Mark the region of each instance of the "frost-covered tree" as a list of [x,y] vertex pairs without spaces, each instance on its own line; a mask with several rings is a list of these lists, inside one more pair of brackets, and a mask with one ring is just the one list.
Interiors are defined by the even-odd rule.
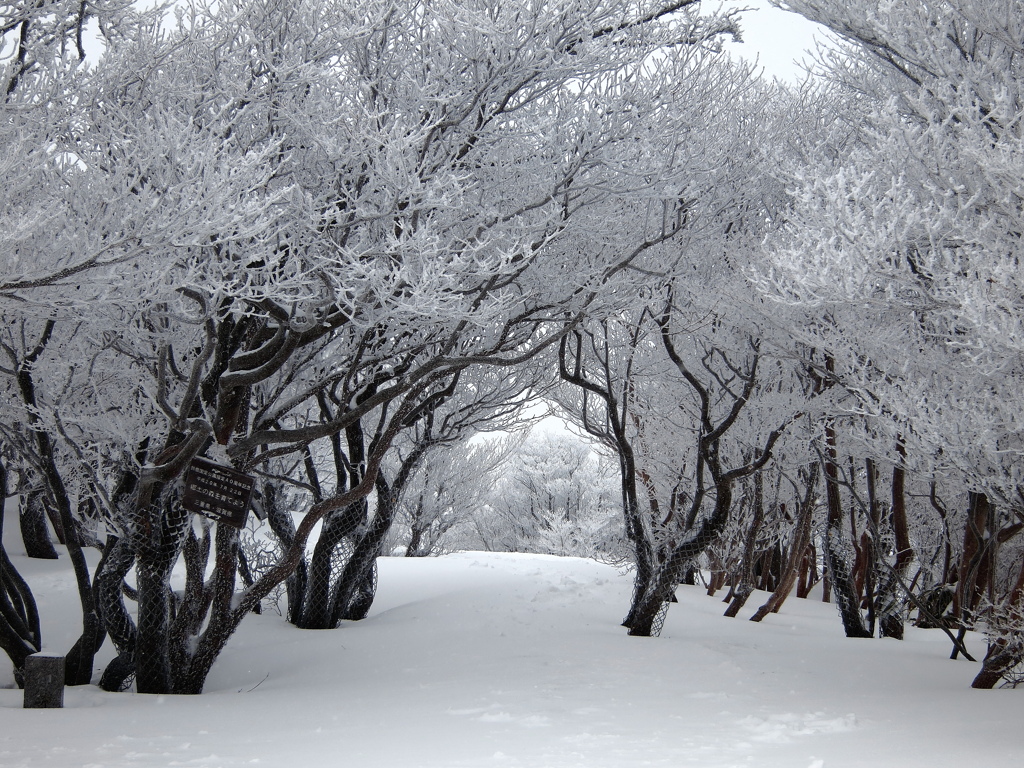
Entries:
[[[392,441],[462,370],[475,365],[514,366],[550,346],[586,312],[606,311],[629,300],[620,283],[650,249],[678,232],[684,195],[677,154],[688,144],[678,103],[688,98],[691,79],[732,20],[698,18],[685,2],[600,5],[495,3],[299,3],[284,7],[241,1],[183,6],[172,24],[139,28],[129,41],[111,44],[74,97],[78,117],[62,142],[50,144],[60,196],[53,205],[59,216],[81,215],[82,227],[38,228],[25,216],[15,273],[1,285],[10,299],[67,316],[100,310],[88,327],[101,348],[121,356],[116,370],[136,371],[134,386],[115,394],[132,432],[117,456],[129,463],[130,503],[105,507],[119,547],[101,572],[104,617],[119,625],[119,658],[134,668],[139,691],[199,692],[213,662],[244,615],[299,566],[310,531],[325,516],[363,503]],[[262,471],[315,443],[370,423],[366,455],[305,514],[281,560],[237,595],[238,533],[224,524],[199,537],[179,501],[180,477],[198,454],[243,470]],[[95,442],[78,459],[109,497],[119,485]],[[119,598],[121,579],[135,562],[140,618],[133,628]],[[60,420],[88,434],[83,415],[112,393],[100,390]],[[169,592],[170,569],[184,552],[190,576],[181,598]],[[55,415],[56,392],[50,388],[36,411]],[[214,562],[209,576],[198,565],[208,547]]]
[[400,505],[405,557],[417,557],[442,554],[450,551],[502,549],[489,545],[488,507],[507,461],[524,439],[523,432],[514,432],[504,435],[489,435],[447,446],[443,445],[425,455],[417,473],[411,477]]
[[[828,351],[835,378],[857,395],[855,409],[872,420],[872,428],[889,433],[892,460],[933,476],[961,482],[971,499],[963,557],[970,560],[983,542],[1006,541],[1015,534],[1021,507],[1021,331],[1020,206],[1022,95],[1021,6],[1015,2],[831,2],[827,0],[794,0],[785,4],[828,27],[850,44],[823,63],[827,72],[862,100],[855,121],[857,143],[838,164],[817,162],[791,171],[797,200],[789,224],[770,245],[774,288],[786,300],[813,308],[817,318],[803,327],[807,343]],[[998,596],[989,655],[974,685],[988,688],[1021,657],[1021,649],[999,625],[1020,611],[1019,563],[990,588]],[[979,561],[962,573],[978,573]],[[960,617],[971,622],[971,609]]]
[[733,327],[726,316],[704,312],[690,316],[707,323],[678,326],[681,305],[669,294],[669,302],[658,316],[641,316],[632,328],[619,329],[616,335],[607,323],[600,334],[576,335],[574,346],[563,341],[560,367],[564,381],[579,390],[573,403],[563,400],[588,433],[608,446],[619,459],[626,530],[633,547],[636,576],[633,602],[624,623],[634,635],[658,634],[674,590],[724,532],[736,508],[735,492],[739,481],[763,469],[798,407],[780,383],[786,368],[777,361],[762,362],[761,337],[751,335],[758,326]]
[[[105,636],[94,602],[82,546],[96,540],[90,528],[102,514],[102,496],[118,487],[116,460],[97,472],[89,472],[82,451],[100,454],[110,447],[107,428],[92,432],[97,403],[86,406],[87,415],[75,412],[103,376],[103,355],[112,338],[100,339],[109,328],[80,313],[84,306],[99,312],[105,307],[94,302],[109,279],[117,283],[115,270],[149,254],[146,246],[124,233],[124,218],[161,217],[158,207],[133,205],[137,197],[109,182],[123,171],[86,164],[81,140],[88,144],[90,109],[87,103],[86,37],[113,44],[135,37],[152,24],[159,10],[140,12],[127,2],[17,2],[0,5],[0,166],[5,182],[0,193],[0,305],[3,309],[0,374],[3,431],[0,436],[8,474],[22,498],[23,522],[35,522],[34,533],[45,545],[45,509],[65,544],[75,573],[83,615],[83,634],[68,658],[66,679],[73,685],[91,681],[92,655]],[[18,638],[12,658],[18,680],[25,650],[41,648],[38,626],[27,635],[21,620],[21,630],[6,622],[3,631],[12,630]],[[5,565],[15,605],[31,606],[31,595],[9,561]],[[107,394],[118,401],[122,390]]]
[[[783,96],[742,71],[708,68],[705,81],[694,87],[713,108],[689,114],[702,140],[690,158],[685,218],[681,234],[658,250],[657,269],[651,269],[636,290],[642,299],[628,310],[576,329],[560,343],[560,375],[575,391],[562,400],[573,419],[619,459],[627,534],[635,551],[636,591],[627,624],[634,635],[656,633],[675,586],[723,532],[733,510],[732,493],[739,479],[764,467],[784,425],[800,407],[789,402],[774,410],[768,405],[777,375],[787,377],[779,360],[763,364],[762,341],[778,334],[744,277],[756,257],[758,244],[785,205],[785,193],[774,177],[774,154],[793,136]],[[722,83],[728,83],[735,97],[723,103],[714,99]],[[748,405],[758,392],[765,407]]]
[[529,435],[499,469],[499,477],[484,505],[473,517],[481,544],[488,550],[538,553],[582,557],[617,558],[622,556],[622,521],[618,490],[618,474],[614,463],[587,440],[571,433],[538,431]]

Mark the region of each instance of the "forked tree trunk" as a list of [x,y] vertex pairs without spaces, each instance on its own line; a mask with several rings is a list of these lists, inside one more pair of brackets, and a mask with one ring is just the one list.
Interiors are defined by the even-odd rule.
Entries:
[[213,586],[207,583],[205,578],[212,545],[211,534],[213,523],[204,519],[200,521],[202,537],[196,535],[194,522],[187,533],[182,552],[186,575],[185,587],[183,597],[175,606],[175,612],[169,630],[169,655],[173,681],[173,671],[188,668],[192,638],[200,632],[204,618],[213,599]]
[[664,619],[664,613],[685,571],[692,568],[693,561],[711,545],[720,534],[727,523],[732,504],[732,480],[726,478],[716,485],[715,505],[712,512],[686,541],[674,548],[664,564],[658,571],[647,591],[642,595],[631,611],[634,620],[628,626],[630,635],[647,637],[659,635]]
[[360,620],[366,617],[374,599],[376,584],[376,559],[380,554],[392,520],[379,506],[368,531],[358,541],[338,580],[331,609],[332,622],[336,626],[343,620]]
[[[332,513],[325,519],[321,533],[309,562],[308,575],[301,613],[295,625],[304,629],[333,629],[338,625],[333,608],[341,569],[345,567],[337,565],[342,544],[353,538],[358,528],[366,519],[366,503],[363,499],[349,507]],[[343,559],[346,564],[351,560],[352,551]]]
[[426,451],[426,445],[419,447],[406,459],[393,484],[389,484],[383,473],[379,472],[375,482],[377,493],[377,507],[374,517],[367,530],[359,541],[339,580],[332,612],[336,623],[342,620],[361,620],[366,617],[374,599],[376,587],[376,560],[380,555],[397,512],[400,497],[413,471]]
[[[295,525],[290,513],[280,508],[277,502],[277,487],[269,481],[263,485],[263,503],[269,525],[280,541],[283,549],[288,549],[294,540],[296,533]],[[301,559],[294,573],[289,575],[285,583],[288,607],[287,620],[296,626],[300,620],[308,581],[308,567],[305,559]]]

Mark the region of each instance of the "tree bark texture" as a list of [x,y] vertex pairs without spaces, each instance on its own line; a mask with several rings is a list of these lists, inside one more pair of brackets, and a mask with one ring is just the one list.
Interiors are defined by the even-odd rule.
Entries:
[[740,572],[731,602],[724,613],[726,617],[736,617],[754,590],[754,570],[756,555],[756,543],[764,518],[763,483],[762,475],[758,473],[754,477],[753,517],[745,535]]
[[19,514],[20,529],[27,556],[31,558],[44,559],[58,559],[58,554],[50,535],[47,523],[48,518],[44,496],[44,490],[40,488],[34,488],[25,493],[21,500]]
[[1005,615],[1003,630],[999,635],[989,640],[989,646],[981,669],[972,683],[972,688],[990,689],[999,684],[1010,670],[1024,661],[1024,563],[1021,563],[1017,579],[1004,604]]
[[781,572],[779,583],[768,599],[754,614],[749,620],[759,622],[770,613],[777,613],[792,590],[799,577],[805,575],[807,553],[810,546],[813,517],[815,492],[820,469],[818,463],[814,463],[808,468],[805,494],[800,501],[793,537],[789,547],[788,556]]
[[826,566],[846,636],[853,638],[866,638],[871,636],[860,611],[860,601],[855,586],[848,553],[842,530],[843,518],[839,483],[835,428],[830,421],[825,428],[826,441],[825,470],[826,495],[828,516],[823,545]]
[[896,551],[895,561],[890,570],[881,581],[876,602],[880,636],[903,640],[904,634],[904,606],[905,600],[901,595],[914,555],[909,536],[906,508],[905,489],[905,470],[898,465],[893,468],[892,481],[892,498],[890,522],[893,531]]

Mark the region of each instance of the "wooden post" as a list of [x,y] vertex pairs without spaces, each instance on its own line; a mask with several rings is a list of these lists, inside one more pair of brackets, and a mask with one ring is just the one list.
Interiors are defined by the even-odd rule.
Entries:
[[62,708],[64,695],[65,657],[54,653],[38,652],[27,657],[25,663],[24,708]]

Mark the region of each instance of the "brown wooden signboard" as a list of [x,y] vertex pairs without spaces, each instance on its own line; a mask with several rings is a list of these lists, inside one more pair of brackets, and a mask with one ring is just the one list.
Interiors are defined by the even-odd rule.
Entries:
[[244,527],[255,479],[230,467],[223,466],[202,458],[194,458],[191,463],[185,477],[182,503],[185,508],[215,520],[240,528]]

